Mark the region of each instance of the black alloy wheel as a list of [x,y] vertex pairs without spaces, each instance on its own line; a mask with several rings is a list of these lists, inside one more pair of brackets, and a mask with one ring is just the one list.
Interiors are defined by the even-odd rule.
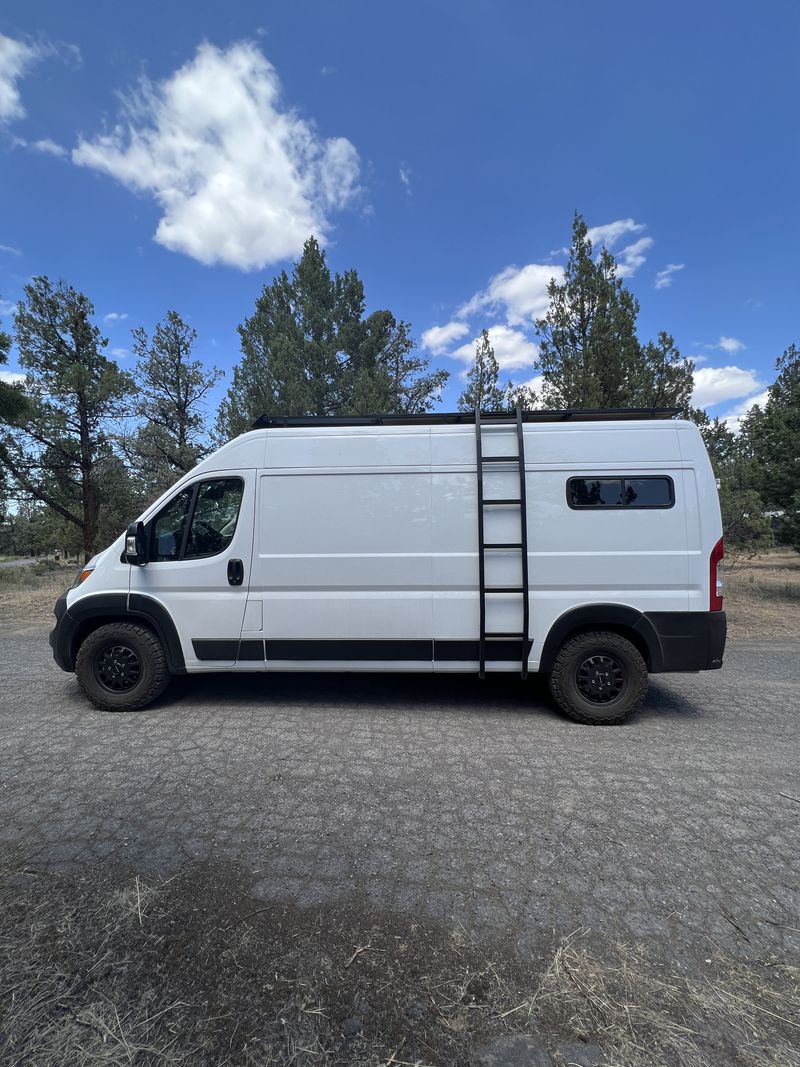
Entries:
[[139,658],[134,650],[129,645],[114,643],[102,647],[96,654],[93,665],[94,675],[99,685],[108,692],[116,694],[126,692],[135,687],[141,678],[142,668]]
[[586,699],[594,703],[605,704],[617,698],[623,690],[625,679],[624,668],[614,657],[605,654],[588,656],[577,668],[576,677],[577,688]]

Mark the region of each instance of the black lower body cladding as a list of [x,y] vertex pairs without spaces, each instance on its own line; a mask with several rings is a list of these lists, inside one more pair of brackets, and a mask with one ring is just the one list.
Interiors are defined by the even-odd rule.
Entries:
[[652,665],[651,672],[692,672],[722,668],[727,629],[725,612],[702,612],[649,612],[644,615],[656,633],[661,650],[661,663]]
[[176,627],[169,613],[159,602],[148,596],[115,592],[94,594],[81,598],[67,609],[67,593],[59,598],[54,608],[56,623],[49,636],[55,662],[65,672],[74,672],[79,643],[89,631],[104,623],[115,621],[133,622],[144,621],[155,631],[164,649],[170,672],[174,674],[185,673],[185,663]]

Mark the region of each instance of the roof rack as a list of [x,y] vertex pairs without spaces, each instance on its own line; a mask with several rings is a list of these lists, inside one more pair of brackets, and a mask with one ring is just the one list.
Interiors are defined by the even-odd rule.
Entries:
[[[332,426],[365,426],[475,424],[476,418],[475,412],[436,412],[432,413],[401,415],[347,416],[296,416],[262,415],[252,423],[251,429]],[[665,407],[659,408],[581,409],[547,410],[531,410],[522,412],[522,421],[528,423],[575,421],[579,422],[672,419],[680,413],[678,408]],[[480,415],[482,423],[509,418],[509,412],[485,412]]]

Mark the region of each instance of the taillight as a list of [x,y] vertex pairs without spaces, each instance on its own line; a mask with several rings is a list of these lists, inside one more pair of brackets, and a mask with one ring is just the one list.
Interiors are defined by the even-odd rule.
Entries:
[[722,564],[724,553],[723,538],[720,538],[712,550],[710,557],[710,598],[709,607],[710,611],[721,611],[723,607],[723,591]]

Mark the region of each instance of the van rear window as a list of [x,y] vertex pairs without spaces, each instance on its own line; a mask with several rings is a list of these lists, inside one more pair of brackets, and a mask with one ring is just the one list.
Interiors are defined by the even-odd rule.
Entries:
[[673,479],[667,476],[613,477],[571,477],[567,482],[567,501],[571,509],[590,509],[629,508],[640,509],[673,507],[675,500]]

